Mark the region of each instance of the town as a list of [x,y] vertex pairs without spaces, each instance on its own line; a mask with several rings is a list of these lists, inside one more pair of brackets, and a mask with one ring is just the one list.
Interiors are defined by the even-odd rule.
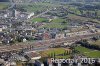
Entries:
[[[9,0],[6,2],[0,2],[0,66],[99,66],[100,64],[100,7],[100,1],[98,0],[62,0],[58,1],[54,0],[55,1],[49,0]],[[82,64],[81,61],[80,61],[76,63],[53,63],[51,62],[52,58],[57,59],[76,59],[80,60],[81,58],[85,58],[84,62]],[[90,59],[89,58],[96,61],[93,63],[88,63],[90,62],[86,59]]]

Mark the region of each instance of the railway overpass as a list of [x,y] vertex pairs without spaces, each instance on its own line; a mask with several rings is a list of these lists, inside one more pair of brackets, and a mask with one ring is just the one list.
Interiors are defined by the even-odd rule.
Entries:
[[73,37],[69,37],[58,39],[56,39],[44,40],[33,42],[28,42],[16,44],[9,46],[0,46],[0,53],[13,52],[15,52],[27,49],[29,50],[32,49],[37,50],[41,48],[47,48],[51,46],[52,45],[60,45],[67,42],[68,43],[74,42],[73,43],[82,39],[90,39],[91,37],[100,35],[100,33],[91,33],[93,34],[85,35],[77,36]]

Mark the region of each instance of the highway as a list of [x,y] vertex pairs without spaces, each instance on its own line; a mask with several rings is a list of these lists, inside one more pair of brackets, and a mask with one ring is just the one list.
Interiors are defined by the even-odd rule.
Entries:
[[100,35],[100,33],[91,33],[93,34],[85,35],[77,36],[73,37],[69,37],[58,39],[56,39],[44,40],[33,42],[28,42],[16,44],[14,44],[10,46],[0,46],[0,53],[9,52],[15,51],[19,51],[23,49],[32,49],[37,50],[41,49],[45,48],[43,49],[50,47],[52,45],[61,45],[63,43],[67,43],[65,42],[69,43],[81,40],[82,39],[88,39],[94,36]]

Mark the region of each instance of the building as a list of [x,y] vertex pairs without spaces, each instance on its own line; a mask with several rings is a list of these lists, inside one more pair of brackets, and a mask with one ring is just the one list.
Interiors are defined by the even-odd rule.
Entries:
[[87,35],[91,33],[91,31],[89,30],[86,30],[82,31],[74,32],[66,33],[66,37],[71,37],[83,35]]
[[43,66],[45,65],[38,60],[36,60],[34,64],[34,66]]
[[41,56],[39,55],[40,54],[34,51],[31,52],[29,52],[25,53],[25,58],[27,58],[29,60],[37,60],[41,58]]
[[61,34],[56,34],[56,39],[64,38],[65,37],[64,33],[59,33]]
[[49,40],[51,38],[49,33],[48,32],[44,32],[46,33],[43,33],[43,39],[45,40]]
[[0,32],[1,32],[6,29],[7,29],[7,25],[5,24],[0,24]]
[[27,60],[25,57],[18,54],[13,54],[13,56],[9,59],[12,60],[11,63],[13,60],[17,61],[26,62]]
[[34,17],[34,12],[32,13],[30,13],[27,18],[28,19],[30,19],[33,15]]
[[25,37],[23,40],[23,42],[26,42],[27,41]]
[[0,27],[0,31],[1,33],[3,29],[1,28],[3,27]]
[[5,61],[2,59],[0,59],[0,66],[4,66]]
[[16,66],[16,62],[12,61],[11,61],[4,63],[4,66]]

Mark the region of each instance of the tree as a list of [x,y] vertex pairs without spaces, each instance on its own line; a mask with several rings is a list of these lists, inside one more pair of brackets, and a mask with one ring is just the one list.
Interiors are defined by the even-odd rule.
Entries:
[[67,55],[65,50],[64,52],[64,56],[66,56]]
[[50,57],[53,58],[53,54],[52,52]]
[[56,55],[54,51],[54,60],[56,57]]
[[96,37],[91,38],[95,41],[100,40],[98,39],[100,38]]

